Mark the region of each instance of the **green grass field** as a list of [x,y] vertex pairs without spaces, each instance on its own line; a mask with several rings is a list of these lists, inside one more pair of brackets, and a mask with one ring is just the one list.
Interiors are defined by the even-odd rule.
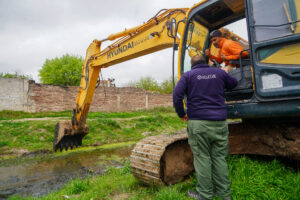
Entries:
[[[137,141],[145,137],[143,133],[148,132],[149,135],[157,135],[163,133],[171,133],[184,128],[185,124],[177,117],[172,108],[157,108],[152,110],[143,110],[135,112],[111,113],[89,113],[87,123],[91,132],[83,139],[83,145],[86,146],[94,144],[106,144],[133,141]],[[2,111],[0,114],[0,153],[4,153],[9,151],[9,149],[25,149],[31,151],[35,151],[43,149],[52,150],[52,144],[54,133],[56,123],[61,120],[71,120],[72,112],[60,112],[56,113],[52,112],[42,113],[30,113],[7,111]]]
[[[184,182],[175,185],[158,187],[141,185],[131,174],[128,160],[123,168],[120,169],[110,168],[107,173],[101,176],[95,176],[84,179],[75,179],[67,184],[59,190],[40,198],[34,198],[32,197],[24,198],[16,196],[9,198],[14,200],[25,199],[45,199],[49,200],[60,199],[84,199],[88,200],[93,199],[111,199],[115,200],[128,199],[143,199],[172,200],[191,199],[186,196],[187,191],[195,188],[196,180],[194,175]],[[228,157],[229,171],[233,199],[238,200],[300,200],[300,173],[295,171],[289,167],[274,159],[263,160],[242,156],[232,155]],[[146,137],[142,133],[148,132],[152,135],[175,132],[184,128],[187,125],[177,117],[172,108],[158,108],[153,110],[132,112],[116,113],[90,113],[87,122],[90,128],[90,134],[85,137],[82,143],[86,146],[94,144],[110,144],[120,142],[134,142]],[[5,153],[12,149],[26,149],[30,151],[45,149],[51,150],[55,124],[62,119],[71,119],[71,112],[47,113],[29,113],[4,111],[0,113],[0,153]]]

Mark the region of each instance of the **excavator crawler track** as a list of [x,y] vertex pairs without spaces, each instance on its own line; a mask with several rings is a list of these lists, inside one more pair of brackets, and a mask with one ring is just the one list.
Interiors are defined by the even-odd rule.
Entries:
[[132,172],[137,179],[144,183],[148,185],[154,185],[173,184],[182,181],[194,171],[193,162],[193,158],[192,153],[188,144],[187,135],[185,132],[180,134],[168,135],[151,136],[144,139],[137,143],[135,147],[132,151],[130,159]]
[[[133,175],[141,182],[148,185],[154,185],[173,184],[184,180],[188,175],[194,171],[193,162],[193,156],[188,143],[188,137],[186,132],[184,129],[181,134],[152,136],[144,139],[137,143],[133,150],[130,158],[132,171]],[[229,154],[248,154],[289,157],[294,160],[300,160],[300,133],[299,135],[300,125],[299,121],[285,122],[270,120],[266,120],[260,119],[259,121],[253,120],[244,120],[244,122],[231,122],[228,124],[229,130]]]

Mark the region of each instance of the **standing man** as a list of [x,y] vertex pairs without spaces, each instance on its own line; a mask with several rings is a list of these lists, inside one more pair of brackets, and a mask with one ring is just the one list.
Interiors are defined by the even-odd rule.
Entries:
[[[235,60],[239,59],[240,55],[240,52],[243,51],[243,47],[237,42],[227,39],[226,39],[222,36],[222,32],[219,30],[215,30],[210,33],[210,39],[211,43],[215,48],[219,50],[219,52],[211,52],[210,48],[205,50],[205,55],[210,58],[210,60],[214,59],[220,64],[224,62],[226,66],[224,67],[229,70],[233,70],[234,66],[229,63],[230,60]],[[244,58],[248,56],[248,52],[244,51],[241,55],[243,59]]]
[[[176,87],[173,93],[173,101],[175,109],[179,117],[184,121],[188,121],[188,139],[194,158],[194,165],[197,177],[197,182],[196,191],[188,191],[189,196],[199,200],[211,200],[213,197],[213,184],[215,185],[217,194],[225,200],[231,200],[230,182],[228,176],[228,168],[225,158],[228,153],[228,126],[226,121],[227,113],[224,95],[224,88],[231,89],[237,85],[237,80],[228,75],[224,70],[217,68],[211,68],[205,61],[202,55],[196,55],[191,59],[192,70],[183,74]],[[184,112],[183,101],[185,94],[187,98],[187,116]]]

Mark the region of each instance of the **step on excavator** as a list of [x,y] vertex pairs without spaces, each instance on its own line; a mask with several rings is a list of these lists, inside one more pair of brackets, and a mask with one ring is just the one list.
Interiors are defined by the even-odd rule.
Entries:
[[[234,154],[250,154],[287,157],[296,160],[300,160],[300,4],[300,0],[202,0],[190,8],[168,9],[163,9],[145,23],[136,27],[111,35],[102,40],[94,40],[87,49],[84,63],[79,91],[73,113],[72,120],[59,122],[56,126],[53,147],[54,151],[76,147],[82,144],[82,140],[89,130],[86,124],[87,116],[99,75],[100,70],[131,59],[172,47],[173,51],[173,64],[172,73],[174,78],[174,54],[178,50],[178,77],[191,69],[190,61],[192,56],[203,53],[206,48],[215,48],[210,44],[209,33],[217,29],[221,30],[226,38],[234,40],[240,43],[248,53],[249,57],[230,61],[238,67],[229,73],[238,80],[238,86],[231,90],[225,91],[225,95],[229,119],[239,119],[229,123],[229,153]],[[175,135],[166,134],[148,137],[137,143],[130,158],[132,171],[135,177],[142,182],[148,184],[172,184],[181,181],[193,171],[193,156],[188,144],[186,131],[184,131]],[[222,27],[244,19],[247,25],[248,38],[246,40]],[[109,40],[113,43],[101,51],[101,44]]]

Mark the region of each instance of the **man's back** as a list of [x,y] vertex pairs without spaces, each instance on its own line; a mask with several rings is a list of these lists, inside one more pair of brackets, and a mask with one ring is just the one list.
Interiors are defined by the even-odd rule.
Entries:
[[[181,97],[185,94],[187,98],[187,114],[189,119],[202,120],[225,120],[227,115],[225,102],[224,95],[224,88],[231,89],[236,86],[237,83],[235,79],[231,77],[224,71],[218,68],[212,68],[205,64],[198,64],[193,67],[192,70],[183,74],[174,91],[173,97],[175,109],[180,112],[180,101]],[[179,103],[178,106],[175,104]]]

